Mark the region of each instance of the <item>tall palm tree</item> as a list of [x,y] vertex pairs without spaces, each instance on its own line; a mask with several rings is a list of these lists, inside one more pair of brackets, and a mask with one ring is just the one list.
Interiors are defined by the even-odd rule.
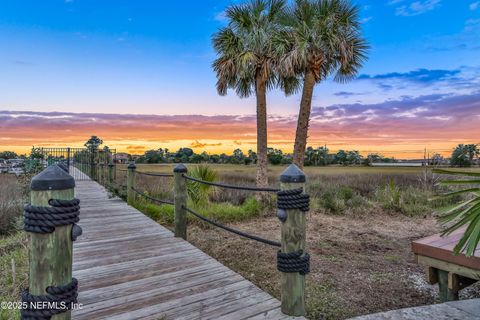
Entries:
[[241,98],[248,97],[254,93],[256,97],[257,127],[257,167],[256,180],[257,186],[264,186],[268,185],[267,166],[267,123],[266,90],[274,87],[277,82],[274,70],[276,62],[274,58],[272,47],[272,38],[275,31],[278,27],[277,21],[285,6],[285,0],[253,0],[247,4],[233,5],[227,8],[225,15],[229,22],[227,26],[219,30],[213,37],[213,45],[218,55],[213,64],[213,68],[217,76],[217,90],[220,95],[225,95],[228,89],[234,89]]
[[282,18],[283,29],[276,33],[274,40],[274,47],[279,58],[279,73],[285,77],[299,77],[303,79],[303,87],[298,118],[295,141],[293,162],[299,167],[303,167],[311,109],[312,98],[315,85],[332,75],[334,80],[341,83],[353,79],[365,60],[368,45],[361,35],[358,6],[353,5],[347,0],[296,0],[294,6],[288,10]]

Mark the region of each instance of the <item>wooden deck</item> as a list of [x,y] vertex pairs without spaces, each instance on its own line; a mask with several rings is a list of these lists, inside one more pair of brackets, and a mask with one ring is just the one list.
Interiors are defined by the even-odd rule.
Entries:
[[443,237],[439,234],[432,235],[412,242],[412,250],[415,254],[440,260],[469,268],[480,270],[480,247],[476,249],[474,257],[467,257],[463,254],[453,255],[453,249],[463,235],[465,228],[462,228],[455,231],[451,234]]
[[83,229],[83,235],[74,243],[73,274],[79,281],[79,302],[83,304],[83,308],[72,312],[74,319],[270,319],[294,319],[281,313],[279,301],[181,238],[174,238],[172,232],[147,217],[118,198],[110,198],[103,187],[92,181],[77,181],[76,195],[81,201],[81,220],[79,224]]

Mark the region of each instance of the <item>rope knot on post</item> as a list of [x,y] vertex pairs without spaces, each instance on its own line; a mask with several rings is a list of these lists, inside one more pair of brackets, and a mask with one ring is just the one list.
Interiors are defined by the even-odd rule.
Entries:
[[294,251],[295,252],[283,253],[280,249],[277,253],[277,270],[281,272],[290,273],[298,272],[299,274],[304,275],[308,274],[310,271],[310,255],[302,250]]
[[277,205],[278,209],[284,210],[293,209],[298,209],[304,212],[309,211],[309,207],[310,199],[308,194],[303,194],[303,188],[299,188],[295,189],[290,189],[284,190],[277,192]]
[[51,207],[43,206],[34,206],[30,204],[25,205],[24,210],[24,231],[43,234],[48,233],[52,233],[55,231],[55,227],[73,224],[72,231],[72,241],[75,241],[78,236],[82,234],[82,229],[75,224],[80,220],[79,216],[80,210],[80,200],[75,198],[70,200],[50,199],[48,202]]
[[[43,295],[32,295],[27,288],[22,293],[22,302],[27,302],[27,307],[21,309],[21,319],[49,320],[54,315],[62,313],[72,309],[72,304],[77,303],[78,291],[78,282],[76,278],[72,278],[71,282],[65,285],[57,286],[48,286],[46,289],[47,294]],[[34,305],[42,305],[46,303],[47,308],[35,308]]]

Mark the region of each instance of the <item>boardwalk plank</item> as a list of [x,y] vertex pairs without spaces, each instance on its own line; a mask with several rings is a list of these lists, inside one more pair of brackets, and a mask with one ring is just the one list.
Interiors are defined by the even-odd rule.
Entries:
[[73,319],[157,319],[164,317],[168,319],[248,319],[294,319],[281,313],[278,301],[242,277],[182,239],[174,237],[172,232],[158,224],[118,198],[111,197],[105,189],[94,181],[77,181],[76,195],[81,201],[80,223],[85,233],[74,243],[73,274],[79,281],[79,302],[83,304],[83,308],[72,312]]

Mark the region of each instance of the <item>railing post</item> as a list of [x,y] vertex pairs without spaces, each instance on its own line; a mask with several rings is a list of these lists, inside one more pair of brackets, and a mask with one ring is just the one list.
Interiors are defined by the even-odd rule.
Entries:
[[114,176],[114,166],[113,161],[110,160],[110,163],[108,165],[108,184],[111,185],[112,185]]
[[134,203],[135,199],[135,191],[132,189],[135,188],[135,174],[136,166],[134,161],[131,161],[127,168],[127,202],[130,206]]
[[70,172],[70,168],[71,162],[70,158],[71,156],[71,149],[69,146],[67,149],[67,166],[69,174]]
[[174,202],[175,206],[174,223],[174,231],[175,237],[180,237],[186,240],[187,236],[187,213],[184,208],[187,204],[187,196],[186,179],[182,175],[188,171],[186,166],[182,164],[178,164],[173,170],[174,174]]
[[90,152],[90,178],[95,181],[97,180],[95,162],[96,159],[95,154],[95,149],[92,149]]
[[[29,232],[30,236],[29,265],[29,292],[33,295],[47,295],[46,288],[49,286],[56,286],[68,284],[72,281],[72,224],[63,226],[56,226],[52,233],[39,233]],[[31,184],[31,206],[49,207],[49,199],[72,200],[74,197],[74,192],[75,182],[73,177],[56,165],[53,165],[48,167],[32,179]],[[56,320],[72,318],[69,311],[51,317]]]
[[[281,229],[281,253],[289,253],[301,250],[305,251],[306,233],[306,217],[305,213],[298,209],[287,209],[282,212],[283,216],[278,215],[282,222]],[[301,316],[305,315],[305,276],[297,272],[282,272],[281,287],[281,309],[283,313],[292,316]],[[304,188],[306,176],[296,165],[292,164],[280,175],[281,190]]]
[[104,183],[104,166],[103,162],[100,162],[99,165],[98,176],[98,180],[99,184],[103,185]]

